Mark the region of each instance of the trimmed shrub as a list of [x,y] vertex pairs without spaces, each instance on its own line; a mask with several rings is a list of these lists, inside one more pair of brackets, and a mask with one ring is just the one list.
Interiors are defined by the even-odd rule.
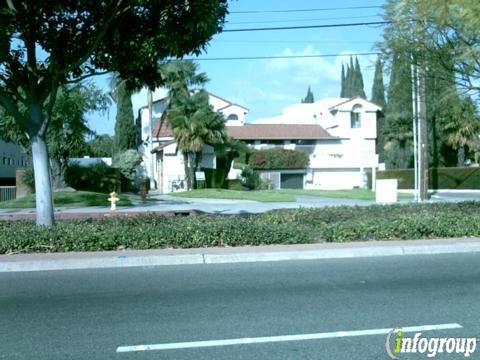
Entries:
[[303,169],[309,166],[309,157],[307,153],[297,150],[290,150],[278,148],[273,149],[257,150],[252,152],[248,162],[249,166],[256,170],[265,170],[288,169]]
[[[429,169],[429,189],[455,189],[480,190],[480,167],[456,167],[454,168],[433,168]],[[414,169],[393,169],[391,170],[381,171],[377,172],[377,179],[398,179],[398,185],[399,189],[413,189],[414,185]],[[371,185],[371,172],[368,173],[369,183]]]
[[248,166],[245,166],[242,171],[241,175],[242,179],[242,185],[246,188],[250,190],[260,189],[261,183],[262,183],[260,177],[258,173]]
[[[105,164],[102,163],[91,166],[85,167],[73,164],[68,167],[65,176],[66,183],[71,187],[77,190],[91,191],[95,192],[108,193],[114,191],[118,193],[122,190],[122,177],[120,171]],[[129,181],[124,181],[125,183],[129,183]]]
[[104,250],[114,250],[120,247],[136,249],[167,248],[165,247],[184,248],[220,246],[229,246],[307,243],[313,241],[313,234],[309,228],[298,226],[275,225],[258,222],[248,217],[195,216],[187,217],[170,217],[148,216],[96,219],[58,221],[56,226],[52,228],[40,228],[30,221],[0,222],[0,254],[20,251],[33,252],[91,251]]

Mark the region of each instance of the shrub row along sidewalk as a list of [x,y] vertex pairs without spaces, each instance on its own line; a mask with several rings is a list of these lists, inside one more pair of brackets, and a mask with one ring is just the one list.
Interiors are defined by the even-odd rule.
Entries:
[[36,227],[32,221],[0,221],[0,253],[116,250],[120,248],[141,249],[164,248],[168,247],[179,248],[311,243],[316,242],[343,242],[350,241],[441,238],[471,236],[480,236],[480,202],[468,202],[456,204],[436,204],[322,208],[318,209],[298,209],[273,211],[259,215],[237,216],[225,216],[203,215],[184,217],[168,217],[149,215],[142,215],[135,217],[117,217],[100,219],[70,220],[59,221],[56,226],[50,229]]

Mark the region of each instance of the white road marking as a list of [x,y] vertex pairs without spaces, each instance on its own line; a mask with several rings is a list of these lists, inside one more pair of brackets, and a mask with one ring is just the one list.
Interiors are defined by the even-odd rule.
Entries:
[[[320,333],[304,334],[263,337],[245,338],[231,339],[185,342],[128,346],[118,346],[116,352],[137,352],[142,351],[165,350],[224,346],[279,342],[313,340],[326,339],[345,337],[353,337],[375,335],[385,335],[392,331],[394,328],[385,328],[383,329],[377,329],[350,331],[344,331]],[[459,324],[455,323],[449,324],[428,325],[397,328],[394,329],[401,329],[405,333],[452,329],[458,329],[463,327]]]

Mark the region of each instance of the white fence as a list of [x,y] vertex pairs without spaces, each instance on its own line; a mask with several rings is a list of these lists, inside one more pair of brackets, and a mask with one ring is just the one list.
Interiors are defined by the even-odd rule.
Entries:
[[0,201],[3,201],[12,200],[16,198],[16,187],[14,186],[0,186]]

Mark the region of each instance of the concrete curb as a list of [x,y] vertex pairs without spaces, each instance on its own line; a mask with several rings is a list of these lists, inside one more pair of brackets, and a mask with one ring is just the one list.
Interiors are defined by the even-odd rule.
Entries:
[[[4,255],[0,256],[0,272],[16,272],[89,269],[139,267],[185,265],[240,263],[298,260],[315,260],[372,257],[416,255],[427,255],[465,253],[480,253],[480,241],[466,241],[450,242],[446,241],[437,241],[431,244],[414,244],[410,241],[401,242],[391,245],[386,244],[381,246],[357,246],[350,244],[339,244],[346,246],[342,248],[326,248],[327,244],[321,244],[318,249],[311,250],[295,250],[295,246],[291,246],[288,251],[255,251],[255,247],[249,252],[242,252],[216,253],[210,249],[203,249],[203,252],[187,254],[149,254],[141,255],[141,251],[137,251],[132,255],[112,255],[105,253],[100,256],[93,253],[85,257],[74,257],[59,253],[55,254],[42,254],[20,255]],[[38,259],[38,255],[44,258]]]

